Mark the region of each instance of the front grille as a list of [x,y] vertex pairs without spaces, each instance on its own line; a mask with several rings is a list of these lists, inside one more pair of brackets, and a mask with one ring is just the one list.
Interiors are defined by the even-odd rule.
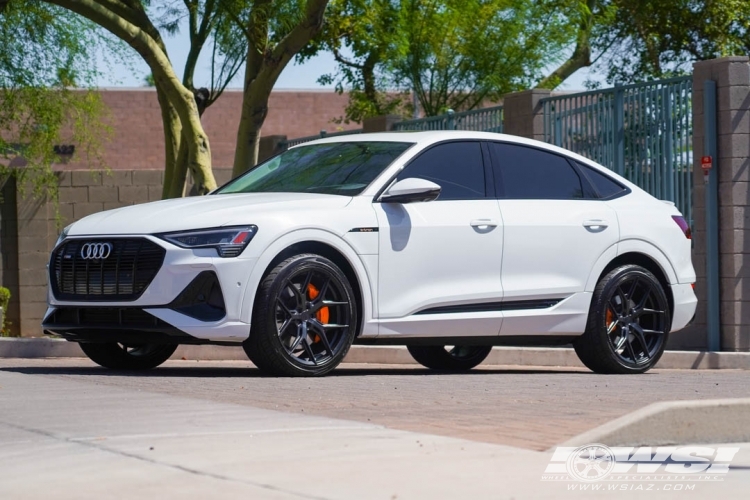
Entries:
[[[151,282],[163,264],[165,249],[144,238],[116,238],[100,239],[74,239],[66,241],[54,251],[50,265],[50,275],[53,294],[58,300],[81,301],[130,301],[138,299]],[[111,243],[112,252],[104,259],[84,259],[81,254],[82,246],[87,243]]]

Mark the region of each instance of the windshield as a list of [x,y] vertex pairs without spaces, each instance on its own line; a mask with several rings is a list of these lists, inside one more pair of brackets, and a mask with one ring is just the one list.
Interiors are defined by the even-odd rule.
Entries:
[[215,194],[271,192],[302,192],[353,196],[358,194],[376,178],[380,173],[413,144],[402,142],[339,142],[302,146],[291,149],[261,164],[217,190]]

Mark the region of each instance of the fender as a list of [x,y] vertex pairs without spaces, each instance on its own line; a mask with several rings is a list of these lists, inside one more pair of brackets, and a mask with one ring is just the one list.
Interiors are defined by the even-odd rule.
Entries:
[[319,229],[299,229],[283,235],[270,244],[259,257],[251,273],[246,285],[243,295],[240,318],[250,323],[256,293],[266,269],[276,256],[288,247],[297,243],[310,242],[317,242],[326,244],[334,248],[344,256],[352,267],[360,283],[360,290],[362,298],[362,321],[363,327],[372,320],[373,309],[371,277],[361,258],[345,240],[331,232]]
[[677,283],[677,279],[675,269],[664,253],[657,247],[646,241],[638,239],[628,239],[619,242],[607,249],[597,261],[587,281],[585,291],[593,291],[602,272],[606,267],[615,257],[628,253],[639,253],[647,256],[656,262],[661,269],[670,284]]

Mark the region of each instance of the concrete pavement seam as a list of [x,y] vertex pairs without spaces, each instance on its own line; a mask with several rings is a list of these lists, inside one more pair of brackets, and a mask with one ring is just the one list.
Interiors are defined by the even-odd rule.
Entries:
[[49,438],[54,440],[95,449],[101,451],[110,453],[124,457],[141,461],[155,465],[170,468],[191,474],[224,481],[234,482],[267,490],[296,496],[300,498],[312,500],[330,500],[324,497],[314,496],[301,493],[276,487],[272,485],[243,480],[210,472],[203,471],[180,465],[167,463],[119,450],[109,448],[92,441],[75,440],[64,437],[39,429],[31,428],[16,424],[0,421],[0,425],[4,425],[8,427]]

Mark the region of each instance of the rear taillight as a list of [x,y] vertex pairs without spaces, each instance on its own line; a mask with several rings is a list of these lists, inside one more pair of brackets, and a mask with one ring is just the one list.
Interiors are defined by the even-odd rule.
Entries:
[[682,231],[687,239],[691,239],[692,236],[690,227],[686,221],[682,216],[672,216],[672,218]]

